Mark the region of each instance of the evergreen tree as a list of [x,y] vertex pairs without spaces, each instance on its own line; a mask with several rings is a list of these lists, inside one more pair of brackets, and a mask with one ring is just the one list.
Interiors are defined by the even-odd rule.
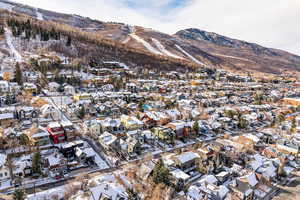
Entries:
[[17,37],[17,30],[15,26],[14,25],[11,27],[12,31],[12,35],[15,37]]
[[126,192],[128,195],[128,200],[140,200],[141,199],[138,194],[134,189],[130,188],[129,187],[126,191]]
[[32,169],[33,173],[41,174],[41,156],[39,151],[37,152],[33,155],[32,164]]
[[26,30],[25,33],[25,38],[29,40],[31,37],[31,31],[30,30]]
[[22,85],[23,82],[22,71],[21,71],[19,63],[17,61],[15,68],[16,68],[15,71],[15,78],[16,82],[20,85]]
[[4,27],[2,25],[0,28],[0,35],[3,35],[5,32]]
[[196,123],[193,124],[193,130],[197,135],[199,132],[199,125],[198,120],[194,122]]
[[82,119],[83,119],[86,113],[85,114],[85,109],[83,105],[82,105],[79,110],[78,115],[79,118]]
[[25,194],[23,190],[18,189],[14,191],[13,195],[13,199],[16,200],[24,200],[25,198]]
[[19,138],[21,146],[22,145],[29,145],[30,142],[28,136],[25,134],[21,134]]
[[68,36],[66,46],[71,46],[71,36]]
[[160,159],[157,164],[155,166],[152,172],[153,181],[157,184],[162,183],[166,184],[167,185],[171,184],[170,183],[170,173],[168,169],[164,166],[162,161]]

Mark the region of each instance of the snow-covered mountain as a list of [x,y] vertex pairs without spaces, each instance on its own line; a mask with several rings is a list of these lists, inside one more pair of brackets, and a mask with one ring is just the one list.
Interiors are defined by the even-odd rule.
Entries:
[[186,63],[192,63],[196,66],[209,66],[230,68],[235,70],[252,71],[256,71],[272,73],[278,73],[285,70],[294,71],[300,71],[300,57],[281,50],[267,48],[259,45],[222,36],[217,34],[204,31],[197,29],[189,29],[178,31],[175,35],[170,35],[146,28],[136,26],[132,26],[121,23],[109,22],[103,22],[76,15],[69,15],[32,7],[4,0],[0,0],[0,7],[16,13],[27,15],[39,20],[54,22],[67,25],[91,34],[96,33],[104,39],[109,41],[113,41],[125,47],[129,47],[142,54],[150,54],[155,55],[157,59],[170,59],[176,62],[181,62],[180,66]]

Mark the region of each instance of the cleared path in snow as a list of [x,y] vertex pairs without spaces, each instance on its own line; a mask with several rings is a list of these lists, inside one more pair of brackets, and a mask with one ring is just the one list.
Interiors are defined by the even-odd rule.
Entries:
[[198,60],[187,52],[180,47],[179,45],[175,44],[175,45],[178,49],[192,60],[198,64],[203,65],[204,65],[204,63]]
[[6,37],[7,45],[9,46],[12,56],[17,60],[15,61],[20,62],[22,61],[22,57],[18,51],[17,51],[12,42],[12,35],[11,31],[7,28],[5,28],[5,39]]
[[157,39],[153,38],[152,39],[152,40],[156,46],[159,50],[159,51],[168,56],[173,57],[179,59],[183,59],[183,58],[172,53],[165,48]]
[[36,15],[38,20],[42,20],[43,21],[44,20],[43,15],[43,14],[38,11],[38,8],[36,8]]
[[149,43],[133,33],[129,35],[138,42],[142,44],[143,44],[144,47],[152,53],[154,54],[161,55],[163,54],[155,48]]

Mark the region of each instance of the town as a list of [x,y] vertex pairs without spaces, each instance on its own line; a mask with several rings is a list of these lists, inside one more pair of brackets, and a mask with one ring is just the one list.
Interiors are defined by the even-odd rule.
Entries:
[[299,156],[300,136],[300,84],[296,79],[282,76],[256,77],[252,73],[239,74],[210,67],[203,67],[191,72],[165,71],[154,68],[142,68],[129,66],[117,61],[107,60],[100,63],[92,63],[88,66],[81,66],[80,60],[72,60],[58,54],[30,55],[11,68],[11,62],[1,68],[0,97],[0,191],[4,198],[35,200],[40,199],[84,199],[105,200],[162,199],[189,200],[212,199],[271,199],[280,193],[282,187],[289,184],[299,176],[300,162]]

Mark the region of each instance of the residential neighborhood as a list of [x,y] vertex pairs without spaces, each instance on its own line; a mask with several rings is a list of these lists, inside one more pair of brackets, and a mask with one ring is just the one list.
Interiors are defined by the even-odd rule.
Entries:
[[[300,57],[286,51],[267,47],[194,28],[188,28],[169,34],[149,28],[111,21],[106,22],[91,18],[92,14],[85,17],[72,13],[77,9],[86,11],[85,4],[93,7],[92,0],[80,3],[76,1],[68,2],[68,12],[62,13],[19,3],[7,0],[0,0],[0,200],[296,200],[300,198]],[[181,17],[180,8],[192,6],[196,1],[187,2],[155,1],[155,9],[165,13],[163,18],[151,9],[147,15],[156,16],[167,28],[172,21],[171,16]],[[151,3],[142,1],[138,4],[125,0],[113,8],[115,13],[143,21],[140,13],[127,15],[123,4],[132,4],[131,12],[137,6],[143,6],[143,14]],[[95,15],[110,13],[110,8],[100,0],[95,7],[104,6]],[[205,28],[210,13],[204,12],[207,16],[198,19]],[[236,11],[230,3],[224,3],[222,10]],[[63,7],[64,1],[50,0],[49,4]],[[250,32],[244,28],[249,25],[241,20],[233,22],[245,26],[240,32]],[[221,16],[215,15],[216,19],[211,24],[221,21],[228,26]],[[239,9],[239,16],[243,13],[250,4],[244,2],[243,9]],[[280,4],[272,3],[279,8],[286,8]],[[167,11],[169,6],[174,6],[172,12]],[[255,10],[251,9],[251,16],[255,16]],[[255,38],[259,31],[255,25]],[[189,22],[188,17],[179,23]],[[155,18],[150,24],[159,23]],[[291,32],[286,22],[286,31]],[[230,18],[240,18],[230,14]],[[199,17],[192,17],[193,21]],[[264,15],[269,16],[264,10]]]
[[[193,73],[187,73],[144,70],[116,62],[104,62],[101,66],[87,67],[86,72],[73,72],[65,70],[51,77],[50,71],[45,74],[35,71],[12,75],[16,79],[27,80],[23,84],[2,80],[0,85],[2,95],[0,121],[1,125],[0,186],[2,192],[8,195],[18,191],[26,192],[26,199],[62,199],[67,197],[71,199],[90,199],[92,195],[97,199],[132,199],[131,195],[141,199],[148,199],[156,195],[159,200],[166,192],[171,199],[187,199],[191,200],[206,199],[271,199],[279,193],[282,185],[288,184],[298,175],[300,167],[299,151],[300,139],[300,124],[299,89],[295,80],[275,79],[255,79],[248,75],[236,75],[230,72],[205,68]],[[34,57],[29,60],[36,63],[44,62],[44,58]],[[150,188],[164,192],[159,194],[149,192]],[[46,56],[48,62],[57,57]]]

